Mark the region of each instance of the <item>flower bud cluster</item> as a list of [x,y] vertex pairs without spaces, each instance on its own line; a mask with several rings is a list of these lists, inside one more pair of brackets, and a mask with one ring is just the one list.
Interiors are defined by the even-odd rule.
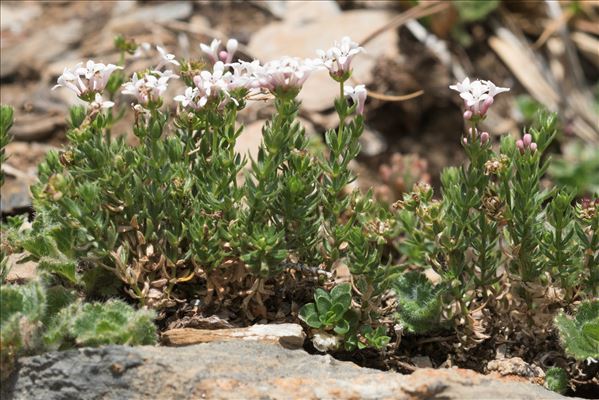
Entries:
[[468,145],[468,143],[471,143],[480,140],[480,143],[484,145],[488,143],[490,139],[490,137],[489,133],[485,131],[481,132],[480,133],[476,127],[472,127],[468,129],[468,136],[464,136],[462,139],[464,145]]
[[533,153],[537,150],[537,143],[533,142],[532,139],[532,135],[530,134],[525,134],[522,139],[521,139],[516,142],[516,146],[521,154],[523,155],[527,150]]

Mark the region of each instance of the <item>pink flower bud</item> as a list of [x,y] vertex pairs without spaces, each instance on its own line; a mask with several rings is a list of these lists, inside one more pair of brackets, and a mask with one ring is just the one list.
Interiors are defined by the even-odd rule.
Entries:
[[483,101],[481,109],[481,115],[485,115],[490,107],[493,103],[494,101],[493,97],[488,97]]
[[223,50],[221,51],[220,51],[219,55],[219,59],[224,62],[226,62],[228,55],[229,54],[225,51]]
[[464,112],[463,117],[465,120],[469,120],[471,119],[473,114],[472,111],[468,110]]
[[488,132],[482,132],[480,136],[480,139],[482,144],[486,144],[489,140],[490,137]]
[[468,144],[468,141],[466,137],[463,137],[462,140],[463,144],[466,145]]
[[530,145],[530,148],[531,152],[535,152],[537,149],[537,144],[534,142],[533,141]]
[[524,144],[522,140],[518,140],[516,143],[516,147],[517,147],[521,154],[524,154]]
[[523,141],[525,147],[529,147],[531,145],[532,141],[532,136],[529,134],[525,134],[523,137],[522,141]]

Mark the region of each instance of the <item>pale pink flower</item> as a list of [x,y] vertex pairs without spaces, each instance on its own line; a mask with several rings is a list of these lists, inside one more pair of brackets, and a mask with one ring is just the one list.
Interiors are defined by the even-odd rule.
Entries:
[[113,107],[115,103],[111,101],[105,100],[103,100],[103,98],[101,94],[96,92],[94,100],[90,103],[90,107],[93,109],[107,109]]
[[100,63],[96,63],[89,59],[86,64],[78,63],[72,70],[67,68],[63,69],[63,74],[58,77],[57,84],[51,89],[54,90],[59,87],[65,87],[71,90],[80,97],[92,93],[99,93],[103,91],[107,84],[111,74],[118,69],[123,68],[112,64],[107,65]]
[[367,91],[364,84],[353,87],[349,85],[344,85],[344,96],[351,97],[353,102],[357,105],[357,110],[360,115],[363,114],[365,102],[367,97]]
[[464,99],[467,110],[464,114],[464,118],[468,120],[475,116],[485,116],[488,111],[489,107],[493,104],[495,96],[500,93],[509,91],[509,88],[497,87],[492,81],[476,80],[471,82],[468,77],[462,81],[448,87],[451,89],[459,92],[461,98]]
[[136,72],[134,73],[131,81],[124,83],[122,93],[132,95],[136,97],[139,104],[144,105],[144,106],[151,102],[157,101],[167,89],[169,80],[173,78],[179,78],[170,70],[162,72],[158,71],[153,71],[150,73],[146,73],[143,77],[139,78]]
[[199,89],[196,87],[187,87],[185,91],[184,95],[179,95],[174,97],[174,101],[179,102],[185,108],[189,108],[194,110],[198,110],[205,106],[208,100],[207,96],[202,96]]
[[310,74],[319,65],[313,60],[288,57],[283,58],[266,63],[258,73],[259,82],[259,86],[272,92],[279,90],[286,90],[290,89],[299,90],[308,78]]
[[167,64],[171,64],[175,65],[180,66],[180,63],[176,60],[174,55],[169,53],[167,53],[165,49],[159,46],[156,46],[156,48],[160,54],[162,59],[156,68],[157,70],[161,68],[163,66]]

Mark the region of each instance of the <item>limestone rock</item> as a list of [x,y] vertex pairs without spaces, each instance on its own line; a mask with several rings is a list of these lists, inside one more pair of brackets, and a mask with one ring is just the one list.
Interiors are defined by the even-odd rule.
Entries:
[[297,324],[286,323],[288,324],[273,324],[261,325],[259,324],[243,328],[219,329],[200,329],[186,328],[172,329],[165,332],[162,335],[163,342],[168,345],[175,346],[179,346],[202,343],[238,340],[279,344],[287,348],[302,348],[305,338],[305,334],[301,326]]
[[144,346],[140,347],[110,346],[93,349],[87,348],[51,353],[20,359],[20,368],[10,383],[2,385],[2,398],[18,400],[25,399],[141,399],[145,398],[160,399],[361,399],[429,399],[433,398],[458,399],[567,399],[536,385],[494,379],[469,371],[457,369],[435,370],[422,368],[409,376],[359,367],[352,363],[338,361],[329,356],[310,355],[301,350],[291,350],[275,345],[258,342],[231,341],[172,348]]
[[544,377],[544,372],[540,367],[528,364],[521,357],[513,357],[513,358],[494,360],[490,361],[487,365],[487,371],[492,372],[497,372],[503,376],[512,375],[529,378]]

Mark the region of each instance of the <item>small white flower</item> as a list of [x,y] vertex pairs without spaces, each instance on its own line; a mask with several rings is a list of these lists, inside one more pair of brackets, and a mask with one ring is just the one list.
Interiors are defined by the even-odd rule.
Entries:
[[175,65],[180,66],[180,63],[176,60],[174,55],[166,52],[166,50],[159,46],[156,46],[156,48],[160,54],[162,58],[161,62],[159,64],[155,69],[159,69],[163,66],[170,63],[171,64]]
[[73,91],[79,96],[82,94],[83,84],[79,84],[80,78],[74,74],[74,72],[65,67],[62,74],[57,78],[57,84],[50,90],[54,90],[60,87],[65,87]]
[[203,52],[206,53],[213,63],[216,63],[219,59],[219,54],[218,54],[221,43],[221,41],[217,39],[213,39],[209,46],[205,44],[200,44],[200,47]]
[[454,85],[450,85],[449,88],[453,90],[457,91],[461,94],[462,92],[466,92],[470,90],[470,80],[467,76],[461,83],[459,82]]
[[328,69],[331,75],[336,76],[341,76],[351,71],[351,62],[354,56],[365,50],[356,43],[352,41],[350,37],[346,36],[341,39],[341,42],[335,42],[333,47],[326,51],[318,49],[317,53],[320,58],[321,63]]
[[93,109],[107,109],[113,107],[115,103],[107,100],[105,101],[100,93],[96,93],[95,96],[94,101],[90,103],[90,107]]
[[367,91],[364,84],[353,87],[349,85],[344,85],[344,96],[351,97],[353,102],[357,105],[357,110],[359,114],[363,114],[365,102],[367,97]]
[[54,90],[59,87],[65,87],[71,90],[81,97],[90,93],[99,93],[103,91],[107,84],[111,74],[118,69],[123,68],[112,64],[107,65],[100,63],[96,63],[89,59],[86,64],[79,63],[72,69],[65,68],[62,75],[58,77],[57,84],[51,89]]
[[200,109],[205,106],[208,100],[207,96],[201,96],[200,91],[197,87],[187,87],[185,91],[184,95],[179,95],[174,97],[174,101],[179,102],[185,108],[190,108],[196,110]]
[[485,81],[489,90],[490,91],[488,93],[490,97],[493,97],[498,94],[503,92],[507,92],[511,89],[509,88],[497,87],[493,82],[489,81]]

